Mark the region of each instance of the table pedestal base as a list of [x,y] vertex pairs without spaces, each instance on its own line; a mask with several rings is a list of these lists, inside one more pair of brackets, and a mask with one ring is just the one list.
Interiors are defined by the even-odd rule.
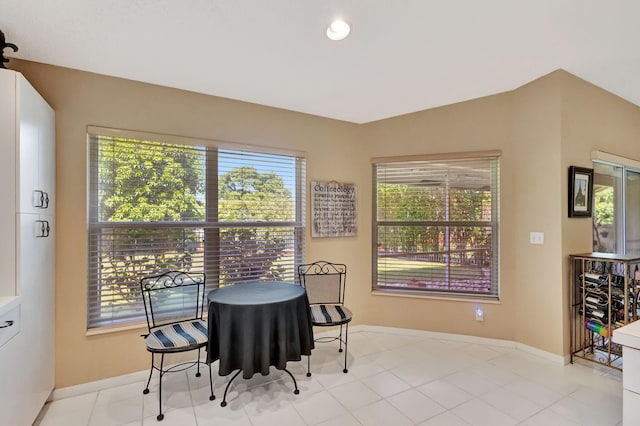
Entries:
[[[225,407],[227,405],[226,398],[228,390],[231,384],[241,372],[243,370],[238,370],[232,377],[227,384],[224,392],[223,399],[221,403],[221,407]],[[297,386],[297,383],[293,375],[290,371],[285,368],[282,370],[284,371],[292,378],[294,385],[295,389],[293,393],[297,395],[298,393],[299,395],[299,390]]]

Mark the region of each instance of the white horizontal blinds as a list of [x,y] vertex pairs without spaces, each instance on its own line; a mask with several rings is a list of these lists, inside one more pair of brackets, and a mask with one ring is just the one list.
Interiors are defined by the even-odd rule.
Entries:
[[90,135],[89,290],[89,328],[145,319],[139,284],[142,277],[172,270],[207,273],[207,289],[237,282],[252,280],[294,280],[295,265],[302,261],[304,250],[304,222],[300,213],[304,197],[304,158],[267,154],[94,135]]
[[204,254],[202,250],[202,228],[184,228],[126,227],[105,225],[90,227],[89,246],[89,294],[88,311],[89,323],[91,327],[117,324],[145,318],[139,284],[142,277],[161,273],[170,270],[193,271],[202,272],[204,267]]
[[219,164],[219,215],[220,221],[227,222],[250,221],[255,222],[296,222],[296,192],[301,189],[297,187],[296,174],[296,158],[287,156],[226,150],[220,149],[218,158]]
[[296,280],[295,265],[299,263],[304,250],[304,227],[302,211],[299,206],[304,200],[304,177],[300,172],[304,167],[304,160],[296,157],[221,149],[218,152],[218,231],[212,247],[219,263],[214,266],[218,270],[220,285],[226,285],[244,281],[263,280],[277,280],[292,281]]
[[498,292],[497,244],[498,158],[492,158],[407,161],[374,164],[376,184],[376,219],[377,249],[375,253],[377,278],[374,287],[389,289],[497,296]]
[[98,171],[98,196],[95,200],[97,204],[98,222],[196,222],[204,220],[205,198],[205,165],[206,149],[199,147],[100,136],[96,136],[96,151],[90,166]]

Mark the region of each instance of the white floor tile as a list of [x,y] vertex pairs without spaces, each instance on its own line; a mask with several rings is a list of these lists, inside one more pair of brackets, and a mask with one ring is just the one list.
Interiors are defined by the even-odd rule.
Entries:
[[418,390],[443,406],[448,409],[450,409],[474,398],[472,394],[466,392],[460,388],[444,380],[437,380],[418,387]]
[[382,400],[361,408],[354,411],[353,414],[362,425],[367,426],[390,426],[388,425],[399,426],[412,425],[413,423],[409,418],[405,416],[396,408],[388,402],[384,400]]
[[357,377],[349,373],[343,373],[341,368],[333,368],[328,372],[315,372],[312,366],[312,378],[320,383],[323,388],[328,389],[332,387],[337,386],[357,380]]
[[124,424],[134,421],[140,421],[143,415],[142,410],[142,396],[126,399],[124,399],[95,406],[92,411],[89,423],[90,426],[107,426]]
[[484,426],[509,426],[517,424],[516,420],[494,407],[478,399],[473,399],[454,408],[450,411],[471,425]]
[[62,413],[55,415],[50,415],[48,412],[39,422],[35,423],[40,426],[85,426],[89,423],[90,413],[81,412],[75,411],[77,412]]
[[220,406],[220,400],[217,399],[209,404],[205,404],[194,406],[195,415],[199,425],[233,426],[251,426],[251,422],[242,404],[230,404],[225,407]]
[[543,407],[547,407],[552,404],[561,399],[563,395],[532,381],[525,379],[519,379],[504,386],[504,389],[531,401],[532,402]]
[[414,389],[410,389],[401,393],[394,395],[386,400],[389,402],[408,418],[415,423],[417,423],[433,417],[446,411],[446,409],[420,392]]
[[390,396],[407,390],[411,388],[411,386],[390,372],[383,372],[372,376],[361,379],[362,382],[372,389],[379,395],[386,398]]
[[361,423],[350,413],[347,413],[318,424],[318,426],[361,426]]
[[146,383],[144,382],[139,382],[121,386],[119,386],[99,391],[94,405],[98,406],[128,399],[142,398],[143,394],[143,390]]
[[570,396],[561,399],[550,407],[550,410],[565,418],[575,421],[582,425],[599,426],[616,426],[622,419],[622,412],[608,409],[597,404],[586,404],[575,399]]
[[499,388],[480,396],[479,398],[513,418],[519,421],[525,420],[544,408],[527,399],[501,388]]
[[348,374],[352,375],[359,379],[371,376],[385,371],[385,368],[365,356],[361,357],[355,358],[353,362],[349,366],[349,370]]
[[390,370],[395,375],[407,383],[412,386],[418,386],[438,379],[450,374],[450,371],[438,363],[427,360],[420,363],[408,364],[401,365]]
[[[161,423],[162,426],[197,426],[193,407],[187,407],[185,408],[177,408],[169,412],[164,413],[164,418]],[[158,426],[158,422],[155,413],[155,415],[143,418],[143,426]]]
[[462,347],[461,351],[470,355],[474,358],[478,360],[489,360],[497,357],[503,354],[496,351],[489,347],[485,345],[477,344],[470,344],[470,345]]
[[486,362],[483,362],[472,367],[465,371],[470,371],[480,376],[494,384],[500,386],[504,386],[511,382],[521,379],[521,377],[509,370],[500,366],[496,366]]
[[443,413],[425,421],[419,424],[419,426],[467,426],[470,424],[448,411]]
[[302,400],[294,402],[294,407],[302,417],[307,424],[314,425],[345,414],[347,410],[327,391],[323,391],[304,398]]
[[381,396],[359,381],[352,382],[330,388],[328,391],[334,398],[348,410],[352,411],[363,406],[379,400],[381,399]]
[[303,419],[297,411],[296,411],[292,405],[288,405],[279,408],[278,410],[265,412],[261,412],[255,415],[249,415],[252,426],[299,426],[305,424]]
[[472,395],[477,396],[484,394],[498,387],[493,382],[478,374],[471,371],[463,371],[446,377],[445,380],[450,383],[461,388]]
[[547,408],[527,419],[520,424],[526,426],[580,426],[580,423],[563,417],[557,413]]
[[80,417],[85,418],[85,424],[88,420],[96,400],[97,396],[97,392],[93,392],[86,394],[57,400],[46,404],[44,408],[46,411],[46,417],[57,417],[61,415],[76,414]]

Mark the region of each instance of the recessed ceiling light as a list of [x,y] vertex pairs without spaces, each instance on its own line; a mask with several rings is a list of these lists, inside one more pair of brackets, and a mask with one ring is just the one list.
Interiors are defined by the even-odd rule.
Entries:
[[344,40],[350,33],[350,25],[346,22],[342,20],[335,20],[327,27],[326,34],[328,38],[334,41]]

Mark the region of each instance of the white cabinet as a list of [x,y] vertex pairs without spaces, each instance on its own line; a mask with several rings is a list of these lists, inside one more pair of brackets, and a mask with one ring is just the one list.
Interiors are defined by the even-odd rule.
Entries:
[[0,69],[0,172],[0,233],[4,242],[0,246],[0,318],[18,317],[18,326],[0,347],[0,424],[31,425],[54,387],[55,321],[55,249],[54,245],[55,225],[55,121],[54,112],[22,75],[13,71]]
[[51,161],[55,156],[55,132],[53,111],[23,77],[19,76],[17,80],[17,110],[19,114],[19,149],[17,190],[18,212],[46,214],[55,210],[54,199],[54,189],[55,178],[54,165]]
[[624,362],[623,377],[623,421],[624,425],[636,425],[640,424],[640,410],[637,409],[640,404],[640,321],[637,321],[613,331],[613,339],[615,343],[622,346]]

